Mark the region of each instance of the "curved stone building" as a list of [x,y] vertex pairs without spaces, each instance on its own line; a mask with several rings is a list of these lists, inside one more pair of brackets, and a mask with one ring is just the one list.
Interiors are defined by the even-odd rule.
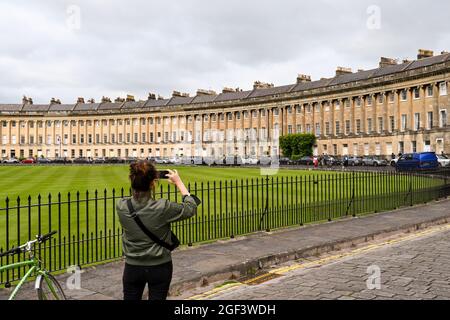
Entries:
[[307,75],[299,75],[295,84],[276,87],[271,84],[255,82],[253,90],[225,89],[219,94],[206,90],[198,90],[194,97],[175,91],[169,100],[150,94],[147,101],[134,101],[133,96],[113,101],[105,97],[98,103],[80,98],[73,104],[64,104],[53,98],[49,104],[33,104],[32,99],[24,97],[22,104],[0,104],[0,149],[2,158],[38,156],[52,157],[88,157],[207,156],[240,155],[255,156],[280,154],[277,143],[278,134],[306,132],[314,133],[318,138],[315,153],[341,155],[386,155],[411,152],[432,151],[450,153],[449,91],[450,69],[450,54],[446,52],[436,55],[427,50],[419,50],[417,60],[399,62],[388,58],[381,58],[378,69],[352,71],[347,68],[337,68],[335,77],[313,81]]

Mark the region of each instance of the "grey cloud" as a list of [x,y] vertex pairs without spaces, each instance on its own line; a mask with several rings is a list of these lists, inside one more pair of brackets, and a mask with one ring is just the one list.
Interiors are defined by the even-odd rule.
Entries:
[[[56,1],[44,0],[0,3],[0,73],[0,103],[19,102],[22,94],[30,95],[38,102],[47,103],[51,97],[59,97],[65,102],[73,102],[79,96],[100,98],[103,94],[112,97],[131,93],[142,99],[150,91],[167,96],[175,89],[192,93],[198,88],[219,90],[224,86],[250,88],[254,80],[270,81],[278,85],[293,83],[298,72],[311,74],[315,79],[332,76],[337,65],[367,69],[375,67],[381,55],[402,58],[413,58],[419,46],[439,51],[449,49],[450,29],[447,16],[450,8],[448,1],[438,0],[431,2],[396,0],[291,1],[287,0],[274,1],[264,0],[255,1],[221,0],[208,2],[200,0],[176,1],[125,1],[86,0]],[[81,30],[70,31],[67,27],[67,7],[77,5],[81,11]],[[366,11],[371,4],[381,8],[381,29],[369,30],[366,26],[368,15]]]

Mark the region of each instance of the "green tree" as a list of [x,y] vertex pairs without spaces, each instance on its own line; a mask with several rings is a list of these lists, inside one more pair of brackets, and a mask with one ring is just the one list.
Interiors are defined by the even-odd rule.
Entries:
[[312,134],[306,133],[302,134],[291,134],[279,137],[279,141],[280,147],[284,156],[290,158],[295,157],[295,158],[307,156],[313,156],[313,147],[316,142],[316,136]]

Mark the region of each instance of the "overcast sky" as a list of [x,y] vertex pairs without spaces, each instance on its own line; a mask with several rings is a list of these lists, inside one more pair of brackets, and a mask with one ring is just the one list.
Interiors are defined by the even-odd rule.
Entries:
[[173,89],[194,94],[198,88],[211,89],[220,92],[224,86],[251,89],[255,79],[280,85],[294,83],[298,73],[309,74],[314,79],[333,76],[337,65],[355,69],[368,69],[376,67],[381,56],[403,59],[416,57],[418,47],[432,49],[437,53],[450,49],[450,2],[446,0],[421,1],[401,0],[340,0],[303,1],[295,0],[183,0],[161,1],[138,0],[118,1],[105,0],[67,1],[0,1],[0,103],[20,103],[22,95],[33,97],[35,103],[48,103],[51,97],[60,98],[63,103],[73,103],[79,97],[100,99],[104,95],[113,98],[131,93],[138,99],[146,99],[149,91],[169,98]]

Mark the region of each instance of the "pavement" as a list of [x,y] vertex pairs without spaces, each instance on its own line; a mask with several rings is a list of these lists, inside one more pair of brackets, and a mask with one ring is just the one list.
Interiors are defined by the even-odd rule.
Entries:
[[272,279],[257,284],[249,283],[236,283],[221,287],[220,290],[210,290],[193,298],[197,299],[232,300],[281,300],[354,300],[358,299],[375,300],[450,300],[450,223],[444,226],[434,227],[392,240],[379,243],[358,249],[313,260],[285,264],[269,271]]
[[[428,204],[354,218],[348,218],[320,224],[315,224],[269,232],[261,232],[246,236],[178,249],[173,253],[174,273],[170,293],[172,299],[188,298],[188,293],[205,290],[213,284],[231,280],[256,277],[266,269],[278,265],[294,260],[317,257],[324,254],[359,247],[369,242],[380,241],[396,235],[408,233],[438,225],[450,224],[450,200],[442,200]],[[124,262],[119,261],[84,269],[81,275],[81,289],[68,290],[65,285],[68,275],[64,274],[57,276],[65,289],[69,299],[85,300],[104,299],[122,299],[122,285],[121,281]],[[19,298],[26,299],[34,297],[32,290],[24,292]],[[5,299],[10,289],[0,289],[0,299]],[[348,273],[355,270],[347,268]],[[364,262],[361,266],[368,264]]]

